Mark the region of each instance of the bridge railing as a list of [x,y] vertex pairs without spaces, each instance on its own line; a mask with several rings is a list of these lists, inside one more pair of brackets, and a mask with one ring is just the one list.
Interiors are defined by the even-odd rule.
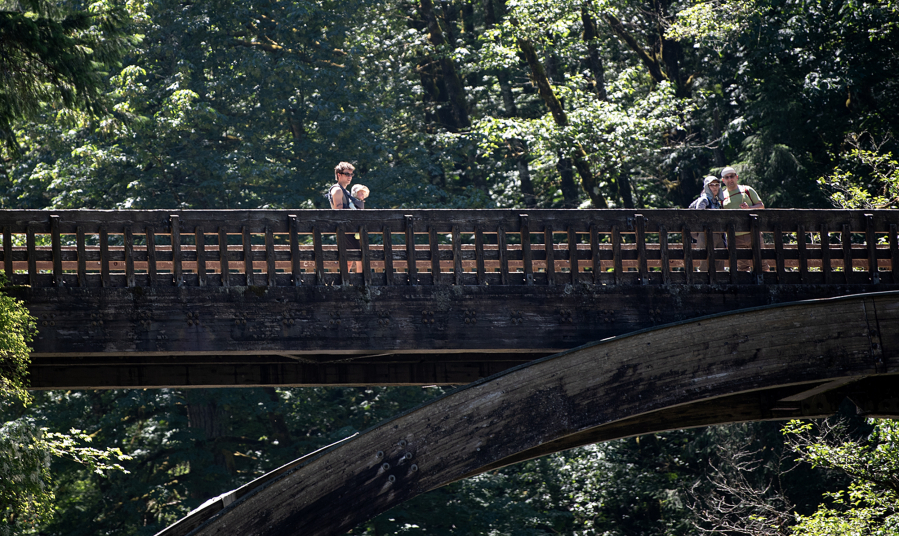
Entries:
[[[899,211],[798,210],[708,211],[677,209],[655,210],[502,210],[376,210],[354,211],[308,210],[58,211],[0,210],[2,269],[12,284],[54,287],[385,285],[552,285],[574,283],[605,285],[645,284],[899,284]],[[347,249],[343,236],[357,235],[362,249]],[[710,247],[697,247],[693,234],[704,234]],[[751,247],[738,247],[736,238],[749,233]],[[351,271],[358,262],[362,273]]]

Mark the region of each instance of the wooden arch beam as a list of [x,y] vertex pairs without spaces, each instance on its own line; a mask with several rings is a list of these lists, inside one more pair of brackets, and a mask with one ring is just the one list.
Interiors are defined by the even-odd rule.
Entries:
[[[454,481],[514,462],[592,442],[657,431],[721,423],[830,414],[843,396],[868,397],[869,408],[886,407],[896,415],[895,387],[899,384],[899,292],[888,292],[751,309],[646,330],[573,349],[478,381],[331,447],[320,450],[250,484],[215,499],[158,535],[313,535],[340,534],[407,499]],[[872,402],[870,392],[887,393]]]

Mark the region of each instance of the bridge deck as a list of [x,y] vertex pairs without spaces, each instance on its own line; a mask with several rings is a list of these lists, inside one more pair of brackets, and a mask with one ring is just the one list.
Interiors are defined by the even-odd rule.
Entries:
[[[899,288],[899,213],[893,211],[789,210],[739,211],[653,210],[520,210],[208,211],[0,211],[3,269],[15,287],[9,292],[25,300],[38,319],[39,336],[34,343],[32,383],[35,388],[169,386],[368,384],[461,384],[567,348],[655,325],[757,305]],[[690,238],[692,232],[727,236],[727,248],[698,249]],[[359,233],[362,249],[346,249],[342,236]],[[736,248],[737,233],[750,233],[751,248]],[[363,265],[362,273],[350,273],[355,260]]]

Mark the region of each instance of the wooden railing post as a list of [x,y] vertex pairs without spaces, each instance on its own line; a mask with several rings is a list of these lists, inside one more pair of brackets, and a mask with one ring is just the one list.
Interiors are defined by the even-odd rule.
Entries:
[[29,285],[33,288],[37,288],[37,276],[36,253],[36,247],[34,225],[29,224],[26,229],[27,267],[28,265],[28,277]]
[[598,231],[597,227],[595,223],[591,223],[590,228],[591,259],[592,263],[593,281],[594,284],[601,284],[601,270],[602,272],[600,253]]
[[[718,279],[717,266],[717,254],[715,246],[715,232],[709,227],[705,225],[704,232],[706,237],[707,261],[707,271],[709,284],[716,284]],[[726,230],[727,242],[731,268],[730,269],[731,273],[735,273],[736,269],[736,257],[735,250],[736,246],[732,224]]]
[[899,235],[899,225],[895,224],[889,224],[889,245],[891,262],[892,284],[899,284]]
[[195,230],[196,269],[198,277],[198,286],[203,287],[207,286],[207,272],[206,263],[205,240],[204,232],[202,227],[198,225]]
[[300,286],[302,283],[302,274],[300,257],[299,253],[298,222],[296,215],[288,215],[289,241],[289,245],[291,264],[291,275],[294,286]]
[[111,287],[109,261],[108,236],[108,230],[105,223],[100,226],[99,232],[100,248],[100,261],[101,283],[102,287]]
[[254,286],[255,282],[255,278],[253,262],[253,257],[251,236],[249,227],[245,225],[242,228],[242,242],[244,262],[244,267],[246,286]]
[[451,230],[452,234],[452,249],[453,261],[454,283],[456,285],[462,285],[463,283],[464,271],[462,261],[461,236],[458,226],[453,225]]
[[364,224],[359,227],[360,244],[362,260],[361,259],[362,266],[363,286],[371,286],[371,268],[369,246],[369,239],[366,226]]
[[843,252],[843,261],[845,281],[848,284],[851,280],[851,275],[853,271],[852,251],[851,240],[851,232],[849,224],[844,224],[842,227],[841,239]]
[[524,277],[526,285],[533,285],[534,281],[533,274],[533,263],[530,236],[529,218],[527,214],[519,214],[520,224],[521,245]]
[[58,215],[51,215],[50,218],[52,257],[52,261],[54,281],[57,287],[63,287],[62,256],[61,240]]
[[692,284],[693,271],[694,269],[692,251],[692,235],[688,226],[684,225],[681,229],[682,246],[684,263],[685,280],[685,284],[689,285]]
[[555,253],[553,237],[553,230],[550,224],[546,224],[544,231],[544,245],[546,264],[545,272],[546,271],[548,285],[555,285]]
[[497,247],[500,270],[500,285],[508,285],[508,257],[506,249],[506,235],[502,224],[500,223],[497,227]]
[[751,243],[753,259],[753,270],[756,284],[762,284],[764,277],[764,268],[761,255],[762,238],[760,232],[759,219],[757,214],[749,214],[750,222]]
[[417,268],[415,258],[415,247],[413,217],[412,215],[408,215],[404,216],[405,224],[406,250],[407,258],[407,285],[413,285],[417,284]]
[[270,225],[265,225],[265,244],[266,258],[267,280],[267,286],[273,287],[277,285],[276,278],[276,263],[274,246],[273,231]]
[[[157,285],[157,262],[155,246],[155,234],[152,226],[147,226],[145,230],[147,243],[147,268],[149,283],[151,287]],[[82,235],[78,240],[79,243],[83,243],[83,232]],[[79,278],[80,276],[81,266],[79,266]]]
[[875,225],[874,223],[873,214],[865,214],[866,230],[866,238],[867,252],[869,271],[869,277],[871,284],[879,284],[880,280],[878,266],[876,247]]
[[432,277],[432,285],[441,285],[442,283],[441,279],[440,256],[438,238],[436,227],[433,223],[428,228],[429,251]]
[[[728,253],[730,269],[730,280],[733,285],[736,281],[736,277],[739,267],[739,263],[737,257],[736,237],[735,226],[733,222],[729,222],[726,229],[728,246]],[[712,238],[710,235],[709,239],[710,247],[713,247]]]
[[577,235],[573,225],[569,224],[567,229],[568,241],[568,253],[570,269],[570,283],[573,285],[577,283],[579,279],[578,248],[577,249],[578,242]]
[[338,253],[338,268],[340,280],[338,284],[343,285],[349,284],[349,269],[347,255],[347,250],[345,242],[345,233],[344,224],[341,223],[337,225],[336,234]]
[[220,264],[221,284],[224,287],[230,287],[230,273],[228,247],[228,241],[227,232],[224,226],[220,226],[218,230],[219,266]]
[[131,225],[129,224],[124,226],[124,247],[125,263],[126,285],[129,289],[135,287],[134,259],[133,244],[133,235]]
[[182,259],[180,235],[180,217],[177,215],[170,215],[171,235],[171,244],[173,273],[174,283],[176,287],[183,287]]
[[384,224],[382,231],[384,256],[384,265],[385,285],[394,285],[394,260],[392,244],[392,234],[388,225]]
[[638,272],[641,285],[645,285],[649,284],[649,278],[647,260],[645,233],[645,224],[646,220],[642,214],[634,214],[634,220],[637,246],[638,266]]
[[611,230],[612,238],[613,265],[614,273],[614,282],[616,286],[622,283],[623,264],[621,254],[621,239],[618,225],[613,225]]
[[483,233],[478,224],[476,224],[474,228],[475,240],[476,274],[477,285],[482,285],[486,284],[485,264],[484,255]]
[[663,286],[670,286],[670,266],[669,262],[668,239],[667,228],[663,225],[659,225],[660,258],[662,281]]
[[809,262],[807,249],[805,228],[803,224],[799,223],[797,226],[797,247],[799,259],[800,284],[804,284],[808,283],[808,266]]
[[324,285],[324,267],[323,250],[321,230],[318,225],[313,225],[312,233],[313,235],[313,245],[315,269],[315,285]]
[[776,282],[782,285],[785,281],[785,263],[784,256],[783,233],[781,225],[779,222],[774,224],[774,236],[776,272]]
[[12,282],[13,276],[12,240],[11,229],[8,225],[3,228],[4,269],[8,281]]
[[822,270],[824,283],[828,285],[832,283],[832,276],[833,272],[831,262],[830,239],[827,222],[823,222],[820,227],[820,238],[822,258]]

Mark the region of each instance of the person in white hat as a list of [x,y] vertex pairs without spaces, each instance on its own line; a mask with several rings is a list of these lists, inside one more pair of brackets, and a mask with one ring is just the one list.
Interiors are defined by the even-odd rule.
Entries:
[[[740,185],[737,172],[733,167],[725,167],[720,173],[725,186],[723,193],[722,209],[765,209],[764,204],[755,190],[748,186]],[[751,249],[751,235],[747,232],[738,232],[734,234],[737,249]],[[739,259],[737,263],[737,269],[741,271],[749,271],[751,264],[751,259]]]

